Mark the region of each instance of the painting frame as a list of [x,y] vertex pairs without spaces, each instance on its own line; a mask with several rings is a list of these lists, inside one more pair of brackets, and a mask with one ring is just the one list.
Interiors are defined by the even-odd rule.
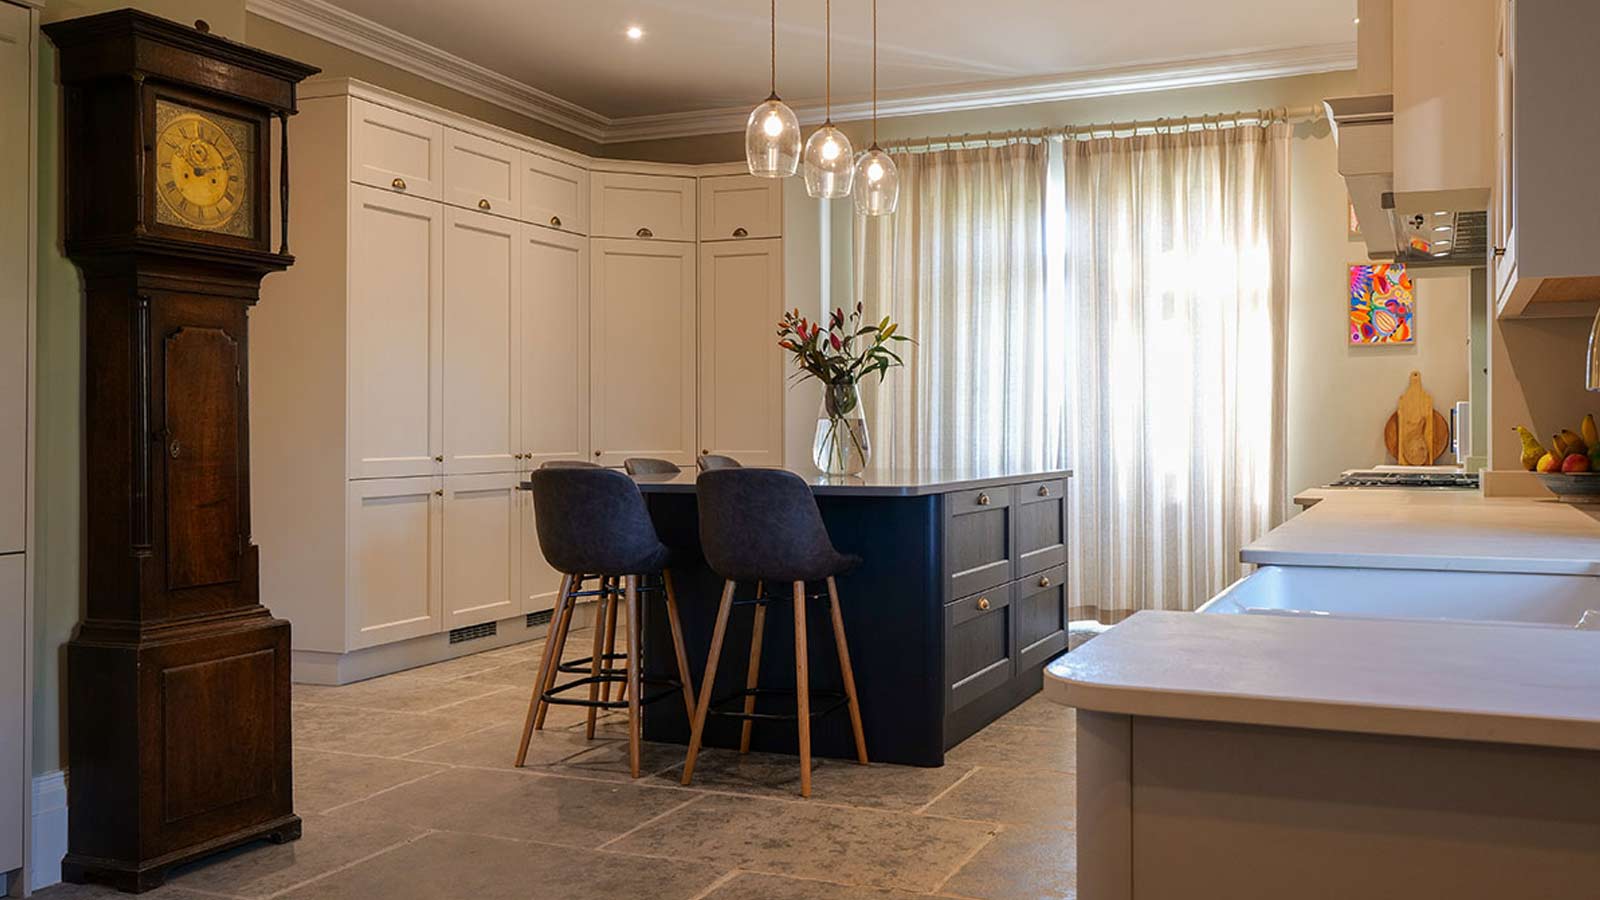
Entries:
[[1404,262],[1366,260],[1347,263],[1346,270],[1346,308],[1347,342],[1349,346],[1380,347],[1403,347],[1416,345],[1416,287]]

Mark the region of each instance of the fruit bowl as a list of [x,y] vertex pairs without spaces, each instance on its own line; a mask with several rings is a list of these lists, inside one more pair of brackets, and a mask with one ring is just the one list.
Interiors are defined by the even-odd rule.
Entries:
[[1600,503],[1600,472],[1589,472],[1572,474],[1554,473],[1536,473],[1537,479],[1563,502],[1572,503]]

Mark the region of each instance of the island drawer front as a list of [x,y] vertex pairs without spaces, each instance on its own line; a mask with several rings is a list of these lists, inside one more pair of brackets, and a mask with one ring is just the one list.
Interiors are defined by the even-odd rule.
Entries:
[[1016,622],[1016,635],[1018,667],[1024,669],[1047,662],[1068,648],[1068,613],[1066,568],[1063,564],[1016,581],[1013,617]]
[[1067,540],[1068,536],[1066,480],[1047,481],[1016,486],[1016,571],[1019,578],[1065,563],[1067,559]]
[[945,551],[948,597],[965,597],[1010,581],[1013,577],[1016,545],[1012,509],[1013,493],[1011,487],[1003,487],[957,492],[945,495]]
[[1014,676],[1016,661],[1015,584],[1008,584],[945,605],[945,652],[947,689],[946,706],[948,710],[955,710],[1002,686]]

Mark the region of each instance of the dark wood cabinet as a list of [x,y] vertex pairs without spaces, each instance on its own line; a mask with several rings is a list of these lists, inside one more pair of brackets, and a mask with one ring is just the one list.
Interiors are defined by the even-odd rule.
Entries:
[[292,805],[289,626],[259,604],[257,549],[249,537],[248,315],[263,277],[293,263],[286,244],[270,248],[269,123],[294,113],[295,84],[316,69],[136,11],[125,10],[53,23],[43,29],[58,48],[64,97],[65,250],[83,273],[85,322],[85,612],[66,654],[70,820],[63,878],[140,891],[160,885],[171,866],[258,838],[289,841],[301,833]]
[[944,536],[946,569],[949,575],[951,594],[958,596],[966,595],[1010,581],[1014,576],[1016,546],[1014,518],[1012,514],[1013,488],[1003,487],[956,492],[944,496],[946,522]]
[[1013,604],[1014,585],[1007,584],[988,591],[947,604],[945,608],[945,654],[946,678],[949,683],[948,708],[953,711],[1002,686],[1014,676],[1016,664],[1016,610]]

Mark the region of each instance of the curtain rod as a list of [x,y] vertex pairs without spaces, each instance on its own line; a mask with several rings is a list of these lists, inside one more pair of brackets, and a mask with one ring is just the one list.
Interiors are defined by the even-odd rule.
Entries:
[[973,144],[984,146],[1055,139],[1084,140],[1121,134],[1156,133],[1254,125],[1266,126],[1276,122],[1292,122],[1311,121],[1322,118],[1323,113],[1319,107],[1307,107],[1264,109],[1198,116],[1177,116],[1146,120],[1058,126],[1043,128],[919,138],[900,139],[886,142],[886,149],[904,152],[925,152],[936,149],[964,148]]

